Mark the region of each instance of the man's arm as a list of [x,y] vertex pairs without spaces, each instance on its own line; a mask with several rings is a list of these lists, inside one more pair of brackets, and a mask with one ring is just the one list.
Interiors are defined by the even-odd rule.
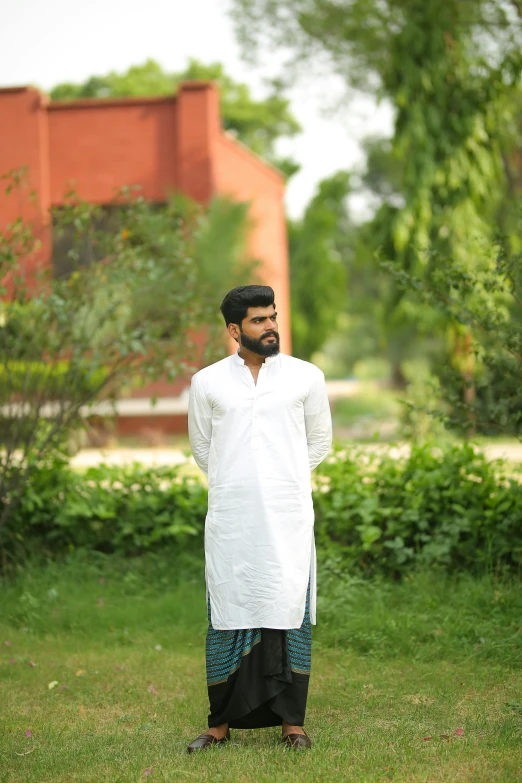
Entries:
[[304,403],[304,411],[310,469],[317,467],[327,454],[330,449],[332,441],[332,422],[324,375],[320,370],[315,376],[312,385]]
[[208,476],[208,463],[212,430],[212,413],[211,408],[202,388],[199,380],[196,375],[192,377],[189,397],[188,420],[189,439],[193,455],[197,464],[204,473]]

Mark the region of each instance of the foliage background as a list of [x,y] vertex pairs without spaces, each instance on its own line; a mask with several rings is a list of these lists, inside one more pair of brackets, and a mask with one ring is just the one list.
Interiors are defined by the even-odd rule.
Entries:
[[[323,557],[337,558],[346,573],[397,578],[411,572],[432,569],[451,572],[483,573],[489,570],[507,569],[519,574],[522,564],[522,486],[519,473],[511,471],[502,463],[492,463],[470,445],[439,447],[427,444],[414,446],[408,457],[384,451],[377,453],[340,447],[316,470],[314,498],[317,543]],[[26,484],[16,513],[1,534],[0,544],[5,564],[23,561],[30,553],[52,558],[74,551],[95,551],[130,556],[162,551],[187,552],[202,557],[207,498],[206,488],[185,466],[148,468],[137,464],[126,468],[101,465],[79,474],[68,466],[67,459],[56,454],[40,464]]]
[[[176,194],[164,205],[151,205],[130,188],[118,194],[110,207],[88,204],[67,193],[64,205],[47,216],[58,244],[65,239],[59,264],[52,266],[41,262],[42,237],[22,215],[0,231],[0,470],[0,530],[7,525],[21,499],[22,489],[42,460],[58,452],[95,402],[111,403],[129,389],[160,378],[186,377],[209,355],[216,356],[224,352],[219,314],[220,292],[250,278],[256,265],[245,251],[248,205],[218,198],[204,208]],[[13,197],[27,195],[25,173],[12,171],[5,190]]]
[[[397,388],[408,384],[406,363],[428,359],[429,373],[440,380],[450,418],[462,420],[460,404],[471,405],[473,427],[478,430],[492,420],[499,426],[501,420],[478,387],[484,379],[484,343],[479,326],[464,317],[470,306],[469,297],[451,312],[439,301],[419,295],[421,288],[433,289],[433,269],[446,276],[470,274],[479,283],[494,272],[495,243],[500,242],[504,254],[520,267],[520,230],[522,95],[521,75],[522,9],[518,0],[452,0],[442,6],[435,0],[364,2],[357,0],[281,0],[232,0],[232,15],[246,60],[259,64],[267,51],[276,50],[284,63],[280,73],[286,84],[302,81],[305,68],[340,75],[346,85],[345,111],[354,89],[388,102],[395,112],[392,138],[367,138],[365,170],[351,172],[350,193],[364,194],[374,206],[374,214],[364,223],[351,227],[343,214],[332,235],[347,270],[348,287],[340,319],[333,314],[340,309],[335,298],[330,333],[322,332],[322,349],[314,357],[336,374],[349,374],[363,357],[386,359],[389,379]],[[490,395],[503,398],[507,391],[499,372],[487,372]],[[514,322],[520,321],[518,288],[503,305]],[[510,408],[504,431],[516,431],[516,407]],[[399,284],[400,274],[415,276],[417,288]],[[461,381],[449,383],[445,370],[449,363]],[[296,336],[301,351],[299,305],[296,301]],[[509,376],[515,385],[521,376],[511,370]],[[302,318],[310,307],[303,295]],[[498,352],[504,353],[509,347],[504,340]],[[320,267],[320,253],[312,262]]]

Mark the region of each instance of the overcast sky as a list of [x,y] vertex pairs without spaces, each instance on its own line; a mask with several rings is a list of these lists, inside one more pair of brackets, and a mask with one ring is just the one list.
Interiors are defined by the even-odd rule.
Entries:
[[[86,0],[80,3],[61,0],[0,0],[0,86],[31,84],[47,89],[62,81],[82,81],[92,74],[103,74],[110,70],[122,71],[151,57],[168,70],[182,70],[190,56],[205,62],[221,61],[232,76],[251,85],[255,97],[263,97],[263,73],[258,69],[247,68],[241,60],[232,25],[227,15],[228,0]],[[279,153],[295,157],[302,166],[301,172],[290,181],[287,193],[287,205],[290,216],[299,217],[320,179],[342,168],[351,168],[362,161],[358,140],[369,133],[391,133],[391,112],[384,106],[378,107],[369,99],[359,98],[351,101],[350,108],[333,116],[324,110],[342,94],[342,84],[333,77],[315,79],[295,88],[291,94],[292,110],[303,127],[303,134],[280,145]],[[352,202],[355,213],[364,212],[364,203]]]

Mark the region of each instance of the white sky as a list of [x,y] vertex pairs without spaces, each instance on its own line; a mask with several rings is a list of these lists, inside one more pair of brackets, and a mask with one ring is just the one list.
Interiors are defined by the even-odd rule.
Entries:
[[[231,22],[226,14],[229,0],[84,0],[80,3],[73,0],[0,0],[0,86],[32,84],[45,90],[62,81],[82,81],[92,74],[103,74],[110,70],[121,71],[152,57],[168,70],[182,70],[190,56],[205,62],[221,61],[233,78],[249,83],[255,96],[263,97],[262,70],[248,67],[241,61]],[[349,108],[328,117],[324,109],[342,95],[342,83],[333,77],[309,79],[290,93],[292,110],[303,128],[302,134],[280,144],[280,153],[294,157],[302,166],[301,172],[290,181],[286,197],[288,211],[293,218],[299,216],[313,193],[318,180],[343,168],[351,168],[362,161],[358,140],[369,133],[391,133],[391,112],[385,105],[377,108],[371,100],[361,97],[351,101]],[[365,204],[359,200],[351,203],[355,215],[365,212]]]

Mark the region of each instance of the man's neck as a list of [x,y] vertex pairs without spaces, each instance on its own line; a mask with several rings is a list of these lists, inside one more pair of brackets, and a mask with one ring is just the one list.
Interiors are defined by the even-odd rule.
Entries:
[[238,353],[239,357],[245,362],[245,365],[251,368],[258,369],[262,366],[264,362],[266,357],[260,355],[243,347],[240,347]]

